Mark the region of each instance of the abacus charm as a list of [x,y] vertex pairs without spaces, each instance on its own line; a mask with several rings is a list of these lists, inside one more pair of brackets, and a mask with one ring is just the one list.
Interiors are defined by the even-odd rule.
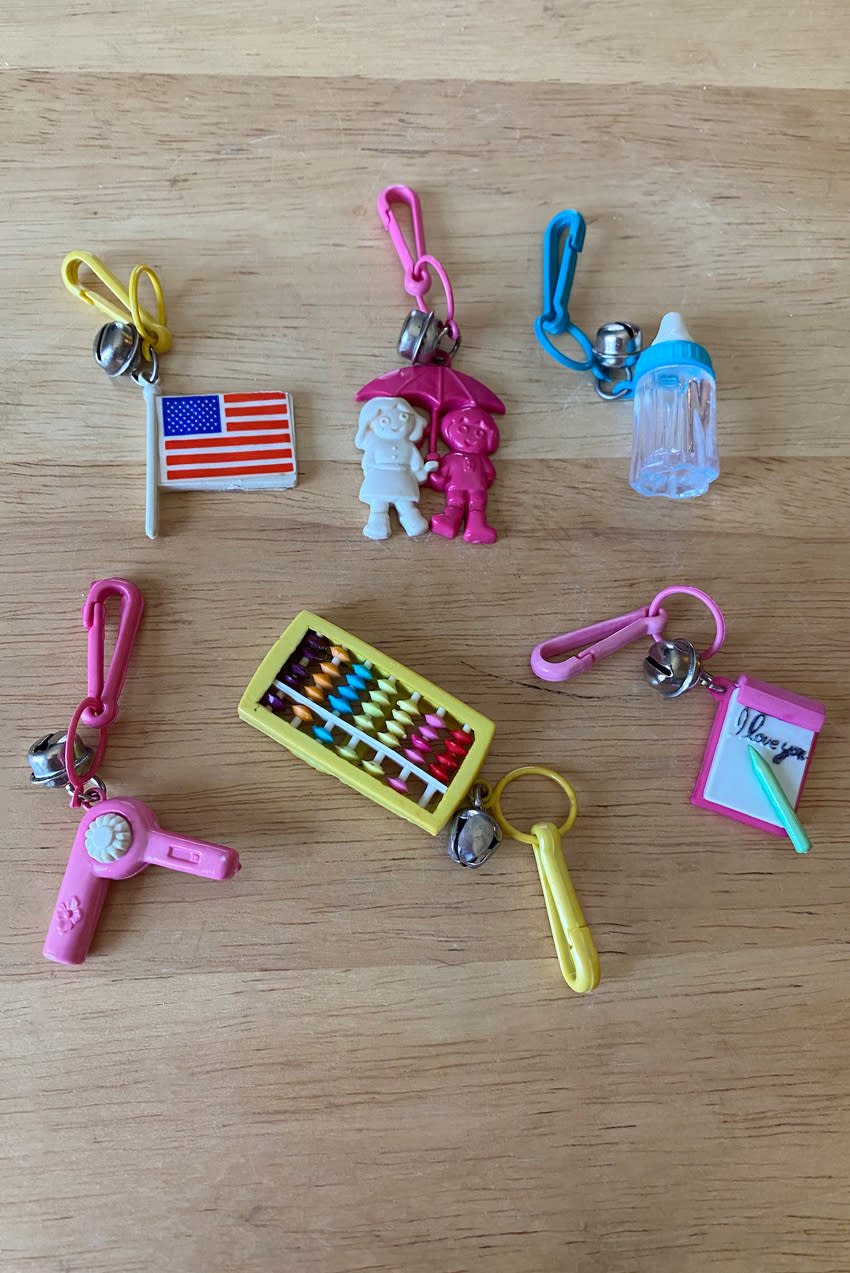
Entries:
[[437,835],[471,788],[493,736],[493,723],[418,675],[342,629],[307,611],[296,617],[270,651],[251,680],[239,704],[239,716],[318,769],[329,773],[370,799]]

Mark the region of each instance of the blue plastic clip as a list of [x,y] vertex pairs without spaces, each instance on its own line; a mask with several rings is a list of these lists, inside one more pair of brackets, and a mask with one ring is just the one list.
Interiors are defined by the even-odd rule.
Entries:
[[[609,399],[633,395],[634,386],[630,379],[611,382],[609,371],[598,362],[591,339],[570,319],[568,305],[575,274],[578,256],[584,245],[586,226],[583,216],[575,210],[566,210],[554,216],[547,226],[543,237],[543,313],[535,320],[534,329],[536,338],[545,352],[561,365],[576,371],[591,371],[598,382],[599,395]],[[583,350],[585,357],[582,361],[567,356],[554,345],[550,337],[569,334]],[[611,383],[611,391],[603,392],[603,382]]]
[[[593,370],[594,364],[593,346],[586,334],[570,320],[568,307],[578,256],[584,245],[586,226],[583,216],[576,211],[569,210],[557,214],[549,223],[544,233],[543,246],[543,313],[536,319],[534,327],[536,338],[546,352],[562,365],[577,371]],[[548,337],[568,333],[581,347],[586,355],[583,361],[570,358],[555,347]]]

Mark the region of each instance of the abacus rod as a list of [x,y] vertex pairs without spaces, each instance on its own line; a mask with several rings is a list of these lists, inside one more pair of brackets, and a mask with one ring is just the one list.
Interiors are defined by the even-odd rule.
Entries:
[[305,697],[282,681],[274,680],[273,686],[288,697],[320,715],[326,723],[342,729],[350,738],[356,738],[376,753],[392,760],[400,769],[413,773],[431,789],[445,794],[449,788],[398,754],[375,738],[364,733],[355,726],[346,722],[339,717],[323,708],[316,702]]

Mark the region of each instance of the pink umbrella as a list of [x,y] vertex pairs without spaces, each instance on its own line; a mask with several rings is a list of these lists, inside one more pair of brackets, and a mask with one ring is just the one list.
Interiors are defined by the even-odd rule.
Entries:
[[483,384],[470,376],[454,371],[450,365],[432,363],[401,368],[378,377],[367,383],[356,395],[356,401],[367,401],[376,397],[402,397],[414,405],[427,407],[431,414],[428,460],[438,459],[437,440],[440,417],[447,411],[465,406],[476,405],[491,413],[505,414],[505,407],[501,400]]

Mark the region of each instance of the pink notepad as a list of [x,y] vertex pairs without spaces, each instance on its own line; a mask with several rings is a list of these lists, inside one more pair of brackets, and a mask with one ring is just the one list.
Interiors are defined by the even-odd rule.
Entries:
[[786,834],[753,771],[746,748],[751,744],[764,756],[792,805],[797,807],[818,735],[824,723],[825,710],[822,704],[772,685],[741,675],[736,682],[719,682],[728,686],[727,693],[718,695],[718,706],[701,768],[692,797],[694,804],[726,815],[777,835]]

